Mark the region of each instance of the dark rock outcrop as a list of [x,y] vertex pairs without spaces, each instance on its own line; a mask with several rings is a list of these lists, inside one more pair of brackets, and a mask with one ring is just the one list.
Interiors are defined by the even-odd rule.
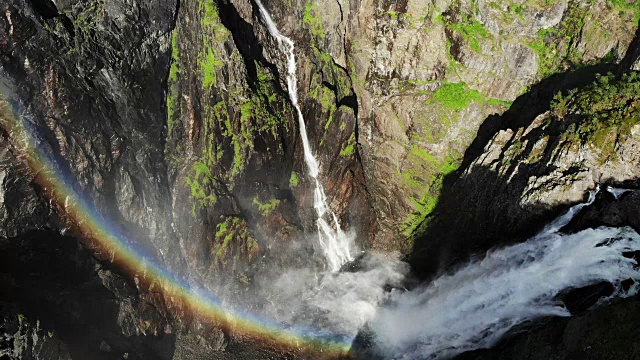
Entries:
[[[480,130],[474,144],[468,149],[461,169],[445,179],[443,191],[433,215],[429,220],[425,236],[417,241],[412,256],[413,265],[423,276],[430,277],[472,257],[479,256],[490,249],[524,240],[539,230],[541,225],[573,204],[583,201],[587,191],[600,185],[601,190],[593,204],[579,213],[562,231],[573,232],[598,226],[631,227],[638,231],[638,165],[637,160],[638,74],[630,71],[623,61],[619,67],[600,66],[551,78],[521,97],[503,117],[490,117]],[[568,290],[560,298],[575,317],[568,319],[547,319],[537,324],[529,324],[491,350],[479,350],[460,355],[455,359],[592,359],[637,358],[640,353],[632,346],[638,305],[637,298],[621,300],[592,309],[603,298],[613,294],[614,288],[610,283],[603,282],[588,287]],[[635,44],[628,53],[637,57]],[[605,77],[596,74],[605,71],[613,72]],[[630,278],[623,286],[630,286],[634,283]],[[636,259],[637,254],[629,252],[628,257]]]
[[463,354],[454,359],[459,360],[535,360],[539,359],[570,360],[600,360],[637,359],[640,353],[636,340],[640,330],[635,320],[640,316],[640,301],[634,298],[622,300],[608,306],[596,309],[576,317],[559,319],[537,325],[531,329],[515,335],[505,341],[494,349],[490,350],[480,350]]
[[[638,159],[637,96],[638,74],[634,72],[626,74],[601,76],[600,73],[618,72],[622,69],[614,66],[597,66],[547,79],[516,101],[510,110],[501,116],[490,116],[467,151],[461,169],[445,178],[442,193],[432,214],[423,225],[427,232],[415,243],[411,258],[415,268],[425,276],[430,276],[474,255],[483,253],[491,248],[523,240],[534,234],[543,224],[573,204],[584,201],[587,193],[598,185],[634,186],[640,176]],[[636,225],[634,220],[624,225]],[[592,225],[601,224],[605,217]]]
[[[99,264],[88,250],[79,245],[77,239],[61,235],[55,231],[40,230],[26,233],[16,238],[0,240],[1,263],[0,268],[0,286],[3,290],[0,311],[3,315],[1,354],[18,359],[120,359],[124,356],[130,359],[171,359],[174,351],[175,335],[171,333],[167,320],[152,304],[143,299],[133,283],[129,283],[118,274]],[[153,329],[151,324],[164,324],[159,331]]]

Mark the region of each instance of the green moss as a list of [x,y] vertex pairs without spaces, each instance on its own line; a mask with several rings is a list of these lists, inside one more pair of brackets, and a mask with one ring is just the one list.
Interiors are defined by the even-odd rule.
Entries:
[[[241,55],[234,51],[228,55],[223,51],[225,42],[230,38],[230,32],[221,24],[216,1],[200,0],[198,9],[200,28],[197,59],[197,74],[201,84],[199,103],[201,108],[200,125],[196,134],[201,151],[193,166],[192,172],[186,179],[194,204],[194,215],[198,208],[209,207],[216,205],[217,193],[232,191],[235,185],[244,172],[254,151],[254,144],[256,137],[261,136],[267,143],[280,144],[277,140],[283,132],[288,131],[288,118],[281,112],[289,107],[284,97],[278,95],[273,74],[259,62],[255,63],[256,75],[249,87],[231,83],[221,87],[220,69],[224,66],[223,60],[234,62],[241,61]],[[178,91],[174,91],[175,97],[167,101],[172,114],[179,107],[180,99]],[[283,151],[282,146],[268,151]],[[269,138],[277,139],[272,142]]]
[[352,133],[346,143],[341,150],[340,155],[346,157],[348,157],[354,154],[355,150],[355,133]]
[[[255,135],[278,137],[280,128],[288,129],[288,124],[285,116],[278,116],[274,106],[284,107],[284,100],[277,97],[273,86],[274,78],[267,69],[257,65],[257,80],[256,87],[248,99],[240,96],[235,96],[231,99],[239,109],[239,121],[234,121],[228,110],[229,106],[226,101],[222,100],[210,107],[204,103],[203,132],[204,145],[202,154],[194,167],[195,175],[188,178],[188,183],[192,190],[192,198],[199,200],[197,206],[215,205],[215,197],[210,196],[216,185],[217,181],[226,181],[228,189],[232,190],[234,182],[244,171],[246,167],[253,150]],[[205,173],[197,168],[200,164],[204,164],[211,169],[229,165],[229,171],[219,171],[217,176]],[[225,148],[231,149],[230,163],[222,162]]]
[[194,215],[198,207],[204,208],[205,207],[212,206],[216,203],[217,199],[214,193],[210,190],[215,184],[215,180],[211,172],[209,165],[198,160],[193,166],[193,169],[195,173],[192,177],[187,177],[186,182],[190,189],[190,198],[194,200],[194,206],[192,210]]
[[[469,88],[466,83],[462,82],[456,83],[446,83],[436,90],[433,94],[431,101],[440,104],[444,110],[451,111],[459,111],[468,107],[473,101],[478,102],[483,102],[489,106],[501,106],[510,107],[512,103],[511,102],[493,98],[488,98],[479,91]],[[441,117],[444,125],[450,125],[451,121],[446,114],[442,114]]]
[[251,254],[255,252],[259,249],[259,244],[257,240],[252,237],[249,237],[246,242],[247,242],[247,249],[249,254]]
[[415,235],[419,234],[428,223],[428,218],[434,210],[437,204],[445,176],[457,170],[460,163],[460,156],[448,156],[444,162],[439,162],[429,154],[416,149],[413,151],[415,155],[427,159],[431,166],[430,175],[427,179],[423,179],[410,173],[402,174],[405,181],[409,181],[408,185],[412,188],[421,190],[422,195],[418,197],[412,195],[409,200],[413,204],[414,210],[404,221],[402,227],[402,232],[407,238],[412,239]]
[[410,162],[414,157],[424,162],[427,166],[432,167],[436,165],[437,161],[427,150],[419,146],[412,144],[409,149],[408,156]]
[[635,25],[640,22],[640,4],[638,4],[637,0],[606,0],[611,4],[613,8],[617,10],[622,14],[631,14],[633,17]]
[[[325,124],[325,130],[328,130],[330,126],[334,119],[333,115],[333,111],[332,111],[329,116],[326,123]],[[341,129],[342,131],[342,126]]]
[[[66,10],[61,10],[60,12],[69,18],[72,19],[74,31],[76,36],[73,39],[75,43],[72,49],[67,52],[68,56],[75,54],[80,49],[82,44],[88,41],[94,41],[95,33],[102,29],[98,25],[98,23],[103,20],[105,12],[105,0],[92,0],[84,6]],[[46,22],[44,25],[48,30],[52,30]]]
[[535,51],[538,56],[538,72],[541,77],[545,78],[558,71],[559,60],[563,55],[561,54],[566,54],[568,49],[568,43],[564,41],[561,45],[557,39],[558,30],[552,29],[540,29],[537,33],[537,38],[534,40],[529,42],[528,45],[531,49]]
[[556,95],[550,109],[557,117],[569,122],[568,128],[563,135],[565,140],[582,144],[588,144],[602,150],[603,156],[603,161],[615,156],[615,146],[618,141],[624,141],[636,124],[640,123],[640,73],[633,72],[617,78],[613,75],[598,76],[596,82],[581,92],[571,91],[565,97],[561,94]]
[[105,0],[93,0],[87,4],[75,18],[73,21],[74,29],[78,32],[84,35],[88,35],[89,29],[95,29],[97,23],[103,18],[105,9]]
[[172,34],[172,53],[170,71],[168,81],[167,105],[167,120],[168,136],[170,137],[173,131],[175,124],[174,116],[178,106],[180,105],[177,86],[178,76],[180,72],[179,64],[180,56],[178,42],[178,31],[174,30]]
[[315,74],[312,76],[311,87],[309,94],[310,96],[318,101],[322,108],[323,112],[330,112],[335,110],[335,95],[332,90],[325,86],[322,82],[322,74]]
[[423,174],[419,172],[414,168],[411,168],[407,170],[400,173],[402,180],[407,187],[413,191],[421,192],[425,188],[426,184],[424,179],[422,178]]
[[[309,87],[309,96],[317,101],[321,107],[322,114],[327,120],[324,126],[325,131],[322,136],[320,146],[324,145],[326,138],[330,133],[328,130],[335,119],[335,113],[337,110],[337,99],[349,96],[352,92],[352,84],[349,75],[346,71],[336,64],[330,54],[320,50],[314,43],[312,46],[313,53],[312,60],[314,64],[315,71],[312,75]],[[331,82],[334,86],[328,85],[324,81]],[[349,111],[349,107],[344,107],[343,110]]]
[[515,14],[522,20],[524,20],[523,17],[525,10],[525,8],[523,4],[519,4],[518,3],[514,4],[511,4],[509,7],[511,11]]
[[511,107],[512,103],[513,102],[501,100],[499,99],[492,98],[487,100],[487,104],[491,106],[503,106],[507,108]]
[[235,218],[226,218],[224,222],[217,225],[215,237],[216,241],[216,260],[220,261],[228,247],[235,235],[233,231],[230,231],[232,227],[235,227],[235,224],[238,220]]
[[299,183],[299,179],[296,173],[297,172],[292,171],[291,174],[289,181],[289,185],[292,189],[293,188],[297,187]]
[[511,166],[512,161],[516,160],[520,157],[524,150],[524,143],[519,139],[518,139],[511,143],[505,152],[503,162],[507,166]]
[[201,17],[200,21],[202,30],[207,31],[206,37],[213,37],[209,40],[212,40],[216,43],[220,43],[226,40],[230,34],[228,30],[221,24],[216,2],[213,0],[199,0],[199,10]]
[[256,133],[264,135],[268,134],[275,138],[279,137],[279,129],[282,127],[285,131],[289,128],[285,117],[278,114],[274,107],[276,105],[284,107],[284,102],[281,98],[281,103],[277,105],[278,98],[273,88],[274,79],[271,73],[264,68],[258,65],[257,70],[258,75],[257,78],[256,89],[249,99],[240,104],[240,121],[234,127],[229,118],[224,122],[226,130],[224,134],[231,138],[231,142],[234,154],[230,178],[234,179],[243,172],[247,164],[249,156],[253,150],[253,141]]
[[169,77],[169,81],[177,81],[177,76],[179,72],[179,66],[180,54],[178,42],[178,31],[177,29],[172,32],[172,42],[171,40],[172,48],[171,65]]
[[223,157],[222,145],[217,142],[215,136],[214,131],[218,124],[224,121],[228,121],[229,117],[225,102],[221,101],[212,107],[206,107],[204,116],[203,131],[205,140],[201,156],[193,165],[192,170],[194,174],[186,178],[186,182],[190,189],[190,198],[194,200],[193,211],[194,217],[198,208],[203,208],[215,205],[217,198],[215,194],[218,180],[212,171]]
[[[315,40],[311,46],[313,53],[312,60],[314,64],[315,71],[312,75],[310,86],[309,95],[318,101],[323,108],[323,111],[328,111],[335,110],[337,98],[342,98],[351,94],[352,90],[352,83],[350,78],[346,71],[335,63],[331,55],[319,49]],[[330,88],[324,82],[327,81],[334,85]]]
[[483,24],[476,20],[474,16],[462,13],[462,20],[460,23],[453,23],[445,25],[451,29],[459,33],[468,44],[473,51],[477,52],[481,52],[481,48],[478,40],[489,38],[490,34],[486,29]]
[[197,56],[197,63],[201,73],[202,79],[202,87],[205,91],[215,84],[217,80],[217,72],[224,64],[222,60],[217,58],[216,53],[213,46],[222,42],[229,36],[229,32],[220,22],[216,5],[208,0],[200,0],[199,7],[201,18],[200,22],[202,31],[203,41]]
[[218,69],[222,67],[223,63],[221,60],[217,59],[214,52],[212,48],[207,48],[203,53],[199,54],[198,63],[203,75],[203,83],[202,85],[203,89],[208,89],[216,83],[217,78],[216,74]]
[[477,91],[478,90],[469,89],[463,81],[458,83],[447,83],[440,87],[433,95],[433,99],[442,105],[445,109],[458,111],[465,108],[473,101],[482,101],[485,99],[484,95]]
[[243,218],[232,216],[224,217],[224,221],[216,225],[216,231],[214,237],[213,251],[214,251],[216,262],[223,265],[232,249],[230,245],[233,243],[239,249],[245,248],[250,253],[254,251],[258,245],[257,241],[250,235],[247,222]]
[[281,201],[277,199],[271,199],[265,203],[260,202],[257,197],[253,199],[253,204],[256,205],[262,216],[267,216],[271,214],[279,205]]
[[324,39],[325,37],[324,27],[321,18],[320,18],[318,5],[311,2],[311,0],[308,0],[306,4],[305,9],[303,16],[303,23],[309,30],[313,36],[319,39]]
[[[530,48],[535,51],[538,56],[538,72],[541,77],[545,78],[562,70],[565,66],[574,67],[574,68],[584,66],[583,56],[578,50],[575,45],[575,41],[583,35],[584,23],[588,8],[580,5],[580,2],[570,2],[566,13],[559,25],[554,28],[546,29],[541,29],[537,32],[536,38],[526,43]],[[601,62],[607,59],[601,59],[597,62]],[[610,57],[610,53],[606,56]]]

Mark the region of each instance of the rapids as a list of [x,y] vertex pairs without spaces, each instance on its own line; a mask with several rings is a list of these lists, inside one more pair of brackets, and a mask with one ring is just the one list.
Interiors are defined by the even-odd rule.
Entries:
[[410,291],[403,288],[403,283],[409,272],[408,265],[396,257],[369,252],[359,259],[359,267],[356,271],[317,272],[312,269],[288,269],[278,275],[270,273],[264,277],[261,296],[268,302],[264,315],[293,327],[302,326],[315,329],[314,334],[322,338],[352,342],[361,332],[367,334],[376,353],[392,359],[433,359],[448,358],[469,350],[490,347],[515,327],[541,318],[553,316],[571,316],[559,297],[568,290],[607,281],[617,287],[612,297],[625,297],[637,293],[636,284],[624,291],[620,283],[627,279],[640,280],[640,273],[635,260],[624,256],[627,252],[640,251],[640,235],[630,228],[601,227],[568,234],[561,231],[582,209],[593,203],[598,189],[592,191],[587,201],[574,206],[542,228],[536,235],[521,243],[493,250],[485,255]]

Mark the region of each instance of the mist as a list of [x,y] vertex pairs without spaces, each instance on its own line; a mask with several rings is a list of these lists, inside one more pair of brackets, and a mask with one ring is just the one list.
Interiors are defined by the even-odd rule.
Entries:
[[527,242],[488,253],[484,259],[470,263],[449,275],[441,276],[426,286],[407,292],[392,291],[387,304],[379,308],[370,324],[376,346],[388,358],[408,359],[419,358],[446,358],[462,352],[492,346],[515,326],[547,316],[571,316],[569,312],[558,298],[559,294],[569,289],[582,287],[603,281],[611,282],[616,288],[615,296],[625,296],[636,294],[635,286],[624,292],[619,282],[629,278],[638,279],[640,274],[633,259],[625,257],[623,253],[640,250],[640,236],[629,228],[618,229],[602,227],[568,235],[555,232],[531,239]]
[[[352,342],[362,331],[371,337],[375,353],[391,359],[447,358],[465,351],[492,346],[514,327],[541,318],[551,316],[570,316],[569,312],[558,298],[562,292],[604,281],[614,284],[617,296],[628,296],[636,291],[635,285],[626,292],[619,284],[626,279],[639,279],[635,260],[623,256],[627,252],[640,250],[640,236],[629,228],[602,228],[585,230],[575,234],[565,234],[560,231],[581,209],[593,203],[598,189],[591,193],[587,202],[575,206],[543,228],[540,233],[522,243],[489,252],[483,259],[471,262],[422,286],[407,291],[403,285],[409,273],[409,266],[398,257],[367,252],[357,259],[353,238],[343,231],[337,217],[329,207],[323,187],[319,180],[320,168],[309,142],[302,112],[298,104],[295,47],[294,42],[280,32],[270,15],[259,0],[254,0],[260,11],[261,18],[287,61],[287,89],[291,103],[296,110],[306,167],[314,185],[314,208],[316,212],[317,240],[316,253],[324,256],[324,266],[317,266],[317,261],[309,260],[305,267],[265,266],[254,274],[252,289],[225,301],[235,307],[240,303],[248,311],[278,323],[285,328],[300,330],[327,341]],[[623,194],[623,190],[613,189],[616,199]],[[298,259],[308,258],[301,254]]]
[[[230,304],[242,304],[244,310],[276,322],[284,327],[304,332],[320,339],[351,343],[360,334],[367,334],[375,353],[390,359],[449,358],[463,352],[492,346],[516,327],[546,317],[571,315],[559,298],[570,289],[583,287],[603,281],[611,282],[617,288],[611,297],[624,297],[637,293],[636,284],[624,291],[620,283],[627,279],[640,279],[640,274],[635,260],[625,257],[625,253],[640,250],[640,236],[630,228],[601,227],[566,235],[560,230],[583,209],[593,202],[597,191],[593,191],[587,202],[575,206],[549,223],[536,235],[521,243],[490,251],[483,257],[463,265],[423,285],[407,290],[405,284],[410,276],[410,267],[396,254],[364,253],[353,262],[345,265],[338,272],[310,260],[308,267],[265,266],[256,274],[251,291],[226,301]],[[298,253],[303,246],[297,246],[289,256],[305,256]],[[316,249],[316,256],[323,256],[321,249]]]

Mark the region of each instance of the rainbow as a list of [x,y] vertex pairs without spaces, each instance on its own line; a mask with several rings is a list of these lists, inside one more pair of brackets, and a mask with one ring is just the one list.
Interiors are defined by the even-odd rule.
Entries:
[[15,157],[24,164],[29,175],[34,177],[35,181],[56,210],[65,225],[94,251],[96,257],[111,262],[113,267],[130,277],[143,282],[148,288],[160,285],[165,299],[170,299],[170,304],[178,304],[174,309],[187,311],[191,316],[223,330],[239,341],[247,341],[263,347],[314,358],[346,358],[351,345],[349,339],[330,339],[319,331],[301,327],[286,327],[274,321],[242,311],[225,309],[220,300],[210,291],[199,288],[180,277],[156,260],[141,246],[118,229],[118,224],[113,223],[100,214],[92,203],[75,190],[73,177],[57,166],[53,156],[45,146],[41,146],[37,132],[26,116],[18,116],[17,106],[12,107],[6,99],[0,95],[0,127],[8,140]]

